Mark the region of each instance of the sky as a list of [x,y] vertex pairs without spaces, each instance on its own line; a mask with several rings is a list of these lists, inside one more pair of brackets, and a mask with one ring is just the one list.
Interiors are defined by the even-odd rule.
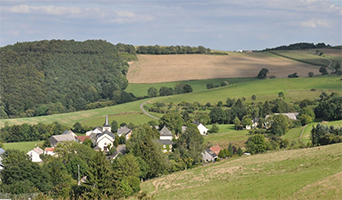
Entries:
[[114,44],[121,43],[136,45],[156,45],[165,46],[174,45],[203,46],[211,49],[232,51],[237,50],[259,50],[301,42],[318,43],[323,42],[333,46],[342,44],[341,22],[342,14],[342,0],[336,0],[207,0],[88,0],[84,1],[76,0],[0,0],[0,46],[12,45],[18,42],[59,39],[82,41],[90,39],[98,39],[105,40]]

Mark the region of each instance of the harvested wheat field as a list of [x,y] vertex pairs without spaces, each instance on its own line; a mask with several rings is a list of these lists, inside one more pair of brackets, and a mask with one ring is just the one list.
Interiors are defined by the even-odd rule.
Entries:
[[131,83],[150,83],[167,82],[189,80],[224,78],[251,77],[256,77],[259,71],[263,68],[269,69],[269,76],[274,74],[277,78],[286,77],[290,74],[297,72],[300,77],[306,77],[309,71],[310,72],[318,73],[319,67],[295,61],[266,53],[259,52],[251,53],[233,53],[233,52],[228,55],[205,55],[201,54],[171,55],[138,55],[138,61],[131,62],[127,77],[128,81]]

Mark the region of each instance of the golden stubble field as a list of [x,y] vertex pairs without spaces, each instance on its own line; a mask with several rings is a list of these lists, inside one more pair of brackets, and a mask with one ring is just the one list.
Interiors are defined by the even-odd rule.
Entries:
[[127,77],[130,83],[150,83],[167,82],[189,80],[209,79],[220,78],[254,77],[256,77],[259,71],[263,68],[269,69],[269,76],[274,74],[277,78],[286,77],[290,74],[297,72],[300,77],[306,77],[310,71],[318,74],[319,67],[295,61],[266,53],[259,52],[249,53],[235,53],[233,52],[228,55],[205,55],[201,54],[169,55],[138,55],[138,61],[130,62],[130,66]]

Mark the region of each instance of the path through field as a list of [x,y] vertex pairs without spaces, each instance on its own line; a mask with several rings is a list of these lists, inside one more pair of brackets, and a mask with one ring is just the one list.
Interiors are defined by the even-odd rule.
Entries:
[[141,111],[142,110],[144,114],[154,119],[158,120],[161,119],[150,114],[144,109],[144,105],[149,102],[147,101],[143,102],[140,106]]

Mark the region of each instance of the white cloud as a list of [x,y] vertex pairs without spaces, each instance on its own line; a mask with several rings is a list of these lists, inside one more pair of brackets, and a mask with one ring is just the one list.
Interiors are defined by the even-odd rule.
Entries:
[[325,27],[330,27],[330,25],[328,21],[326,20],[322,20],[318,19],[320,20],[312,20],[301,22],[301,26],[310,28]]

